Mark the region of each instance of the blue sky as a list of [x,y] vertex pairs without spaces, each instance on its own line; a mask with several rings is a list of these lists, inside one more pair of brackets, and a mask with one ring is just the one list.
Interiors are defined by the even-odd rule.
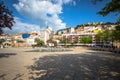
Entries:
[[10,33],[25,32],[36,31],[40,29],[44,29],[46,26],[50,26],[51,27],[55,30],[61,29],[62,28],[71,27],[75,27],[80,24],[84,24],[90,22],[90,23],[93,22],[116,22],[117,16],[116,17],[114,13],[109,14],[108,16],[104,17],[100,15],[96,14],[99,11],[104,7],[107,2],[106,1],[110,2],[108,1],[110,0],[105,0],[105,2],[101,2],[94,5],[93,4],[91,1],[92,0],[4,0],[5,5],[13,12],[13,15],[15,18],[16,23],[15,24],[13,27],[13,30],[11,31],[7,29],[6,28],[6,32]]

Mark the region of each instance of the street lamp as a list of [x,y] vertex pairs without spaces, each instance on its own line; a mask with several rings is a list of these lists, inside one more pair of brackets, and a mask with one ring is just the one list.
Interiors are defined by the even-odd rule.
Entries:
[[66,35],[66,47],[67,45],[67,33]]

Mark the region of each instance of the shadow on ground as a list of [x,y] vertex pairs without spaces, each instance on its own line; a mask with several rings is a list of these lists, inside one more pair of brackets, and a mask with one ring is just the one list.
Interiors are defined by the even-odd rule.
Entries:
[[24,80],[20,78],[25,74],[16,74],[16,76],[11,80],[19,80],[17,79],[22,80]]
[[100,52],[87,52],[92,54],[71,54],[61,55],[47,56],[40,58],[37,61],[36,59],[34,65],[29,66],[28,69],[30,70],[29,73],[30,77],[28,78],[31,80],[120,80],[120,55],[114,56],[117,54],[111,54],[107,53],[103,54]]
[[7,76],[7,74],[1,74],[0,76],[0,80],[5,80],[5,76]]
[[[24,80],[20,78],[25,74],[16,74],[14,78],[11,80],[19,80],[17,79],[22,80]],[[6,74],[1,74],[0,76],[0,80],[7,80],[4,78],[8,75]]]
[[17,53],[0,53],[0,58],[7,58],[11,56],[17,55]]

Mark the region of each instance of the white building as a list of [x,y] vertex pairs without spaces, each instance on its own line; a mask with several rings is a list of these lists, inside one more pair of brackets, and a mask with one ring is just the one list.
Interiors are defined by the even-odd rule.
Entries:
[[35,39],[38,38],[39,38],[37,33],[30,33],[30,37],[28,38],[26,38],[26,43],[32,45],[32,44],[36,44]]
[[49,27],[48,26],[45,30],[41,30],[38,32],[38,36],[40,40],[44,41],[45,45],[47,44],[47,40],[48,40],[53,36],[53,32],[51,28]]
[[[43,41],[44,41],[45,45],[47,44],[47,40],[48,40],[52,37],[53,33],[52,28],[48,27],[46,29],[38,31],[38,32],[24,33],[19,34],[15,34],[13,35],[14,43],[15,44],[17,44],[19,40],[24,42],[22,43],[28,45],[36,44],[35,39],[39,39]],[[29,35],[29,36],[28,37],[28,35]]]
[[71,33],[75,33],[75,29],[70,27],[70,28],[61,29],[56,32],[56,34],[60,35],[65,34]]

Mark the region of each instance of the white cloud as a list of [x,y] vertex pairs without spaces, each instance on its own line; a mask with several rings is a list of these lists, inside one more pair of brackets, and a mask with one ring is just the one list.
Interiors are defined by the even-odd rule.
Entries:
[[18,12],[22,14],[22,15],[31,19],[39,25],[40,25],[41,28],[43,28],[47,26],[49,26],[55,30],[58,29],[64,28],[66,27],[66,23],[65,23],[60,19],[59,14],[61,14],[63,9],[62,6],[63,4],[67,4],[71,3],[74,4],[76,3],[72,0],[19,0],[19,3],[17,4],[13,4],[13,5]]
[[38,31],[40,30],[40,27],[37,25],[30,24],[21,22],[19,18],[15,17],[14,20],[15,18],[15,22],[13,28],[12,26],[12,30],[11,30],[7,28],[4,29],[4,32],[7,33],[20,33],[25,32]]
[[75,7],[76,3],[74,0],[72,3]]

